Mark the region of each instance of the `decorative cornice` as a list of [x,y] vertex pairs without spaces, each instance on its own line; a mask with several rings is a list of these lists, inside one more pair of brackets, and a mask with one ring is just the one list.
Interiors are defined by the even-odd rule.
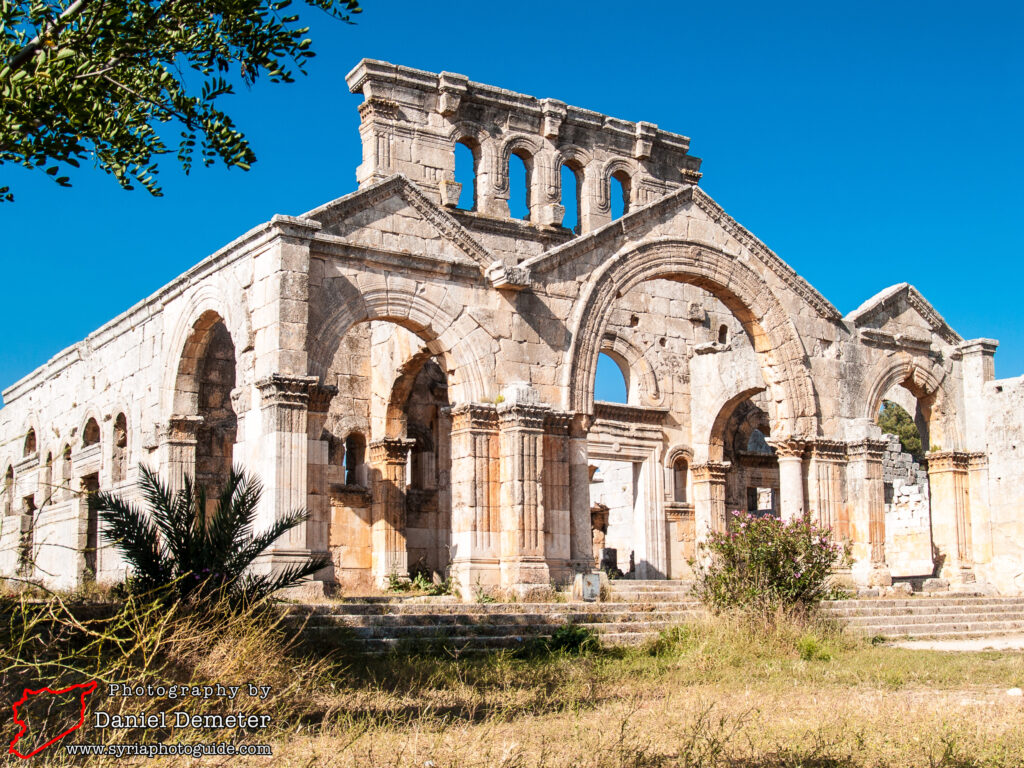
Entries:
[[672,522],[681,522],[694,519],[695,513],[695,509],[694,504],[686,502],[665,502],[665,508],[666,518]]
[[658,426],[663,425],[669,412],[668,408],[661,408],[645,406],[637,406],[615,403],[596,401],[594,405],[596,419],[622,423],[631,423]]

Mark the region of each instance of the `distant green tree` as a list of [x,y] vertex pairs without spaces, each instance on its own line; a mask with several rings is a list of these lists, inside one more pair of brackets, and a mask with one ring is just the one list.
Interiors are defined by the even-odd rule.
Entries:
[[[231,77],[251,86],[262,72],[273,82],[290,82],[314,53],[296,12],[287,10],[291,0],[0,0],[0,165],[11,162],[43,170],[63,186],[69,186],[69,177],[61,174],[62,166],[78,167],[83,159],[92,159],[128,190],[137,182],[154,195],[162,194],[155,180],[157,164],[154,158],[172,151],[164,142],[181,128],[176,158],[188,173],[197,147],[204,166],[219,161],[246,170],[256,158],[244,135],[216,105],[218,98],[233,92]],[[304,4],[345,22],[360,11],[358,0],[304,0]],[[13,200],[9,186],[0,186],[0,200]]]
[[923,446],[919,431],[912,417],[899,405],[891,401],[885,400],[879,413],[877,423],[884,433],[896,435],[900,440],[903,450],[919,459],[923,457]]

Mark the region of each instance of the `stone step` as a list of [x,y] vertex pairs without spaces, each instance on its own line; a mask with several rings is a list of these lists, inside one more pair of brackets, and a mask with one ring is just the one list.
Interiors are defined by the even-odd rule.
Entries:
[[644,621],[673,621],[680,623],[698,618],[703,613],[696,610],[672,611],[572,612],[537,614],[495,614],[487,616],[471,615],[451,615],[407,614],[398,616],[350,615],[318,617],[308,622],[306,626],[311,628],[348,627],[395,627],[414,626],[437,627],[472,627],[477,626],[500,627],[518,627],[535,625],[547,627],[556,627],[567,622],[578,623],[585,622],[605,624]]
[[881,607],[897,607],[930,605],[936,606],[1003,604],[1015,604],[1024,606],[1024,597],[932,597],[921,596],[908,598],[871,598],[834,601],[825,601],[821,606],[826,609],[840,609],[848,607],[876,606]]
[[850,623],[879,622],[887,621],[898,622],[913,622],[921,618],[936,617],[955,619],[976,616],[980,614],[1007,617],[1024,617],[1024,610],[1015,606],[1002,607],[998,606],[980,606],[976,608],[959,607],[942,610],[908,609],[900,609],[890,612],[859,612],[842,615],[833,615],[833,617]]
[[1012,621],[1017,620],[1024,621],[1024,613],[1015,610],[1014,612],[978,612],[950,615],[933,613],[910,616],[894,617],[890,619],[865,616],[846,619],[846,625],[851,627],[892,625],[901,626],[931,623],[936,624],[958,624],[989,621]]
[[952,623],[943,622],[915,624],[891,624],[863,625],[849,628],[854,632],[870,635],[880,635],[888,637],[909,636],[925,636],[929,637],[938,635],[957,636],[994,634],[1016,632],[1024,627],[1024,619]]

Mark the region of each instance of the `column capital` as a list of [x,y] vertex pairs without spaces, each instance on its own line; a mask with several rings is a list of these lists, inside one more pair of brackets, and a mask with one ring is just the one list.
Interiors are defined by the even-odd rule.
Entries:
[[415,440],[403,438],[385,438],[370,443],[370,458],[372,464],[404,464],[407,460],[409,450],[415,446]]
[[781,438],[779,439],[769,439],[766,441],[776,452],[776,457],[781,460],[784,459],[802,459],[807,447],[807,441],[796,438]]
[[839,462],[847,461],[848,449],[847,443],[838,440],[818,439],[814,439],[806,442],[812,458],[820,460]]
[[850,460],[873,461],[881,462],[888,444],[886,440],[871,438],[865,438],[847,444],[847,453]]
[[695,482],[701,482],[724,483],[726,480],[726,475],[731,466],[731,462],[708,462],[706,463],[693,465],[690,469],[691,474]]
[[498,427],[498,417],[496,408],[493,404],[481,403],[462,403],[449,408],[453,432],[472,429],[486,431],[496,431]]
[[935,472],[958,471],[963,471],[969,468],[972,458],[975,454],[959,451],[931,451],[926,454],[929,473]]
[[551,411],[551,407],[544,405],[519,402],[504,402],[498,404],[497,408],[499,423],[503,429],[515,428],[539,431],[543,430],[545,421]]
[[308,407],[312,388],[320,386],[318,377],[312,376],[295,376],[276,373],[256,382],[264,407],[274,406]]
[[165,426],[159,430],[158,435],[159,439],[164,442],[180,443],[195,442],[198,431],[204,420],[202,416],[172,415]]
[[971,469],[982,469],[988,467],[988,455],[984,452],[972,452],[968,454],[969,465]]
[[309,386],[309,398],[308,407],[311,412],[315,413],[324,414],[328,413],[330,404],[333,399],[338,393],[338,387],[331,385],[327,385],[316,383]]
[[559,411],[551,411],[545,416],[544,427],[545,431],[551,434],[565,436],[570,436],[573,424],[574,415],[570,413]]

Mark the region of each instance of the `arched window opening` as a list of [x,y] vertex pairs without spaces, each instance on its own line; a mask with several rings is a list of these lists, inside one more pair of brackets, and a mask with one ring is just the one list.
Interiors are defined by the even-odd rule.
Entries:
[[530,193],[532,163],[529,158],[519,154],[514,153],[509,157],[508,176],[510,194],[509,203],[509,211],[512,218],[529,221],[531,204]]
[[360,433],[353,432],[346,438],[344,458],[345,464],[345,484],[352,486],[366,486],[365,454],[366,440]]
[[462,186],[457,207],[463,210],[476,210],[478,206],[476,185],[478,166],[478,154],[470,144],[465,141],[460,141],[455,144],[454,152],[455,160],[455,181]]
[[66,499],[71,497],[71,485],[72,463],[71,457],[72,453],[70,445],[66,444],[61,453],[60,479],[60,483],[62,491],[62,498]]
[[48,453],[45,462],[43,470],[42,491],[43,494],[42,505],[48,504],[54,498],[53,475],[53,457],[52,453]]
[[613,220],[619,218],[628,213],[630,200],[631,188],[631,180],[628,174],[624,171],[619,170],[613,173],[609,181],[609,197],[611,209],[611,215]]
[[561,166],[560,174],[561,194],[560,204],[564,207],[565,212],[562,221],[562,226],[578,234],[580,233],[581,206],[580,190],[581,172],[575,164],[566,163]]
[[30,428],[26,436],[24,444],[23,456],[27,457],[37,452],[37,441],[35,429]]
[[920,461],[924,456],[927,449],[924,443],[922,433],[916,421],[904,407],[891,400],[883,400],[876,422],[884,433],[894,435],[899,438],[902,451],[911,455],[915,460]]
[[115,420],[113,434],[112,481],[116,483],[122,482],[125,478],[127,473],[127,444],[128,438],[126,417],[124,413],[119,413]]
[[746,449],[749,453],[767,454],[771,454],[772,450],[768,444],[764,433],[760,430],[755,428],[751,432],[747,442]]
[[86,423],[83,432],[83,447],[100,444],[100,431],[99,426],[94,418],[90,418]]
[[14,490],[14,480],[13,467],[9,465],[4,475],[3,496],[3,512],[6,517],[12,515],[12,498]]
[[673,497],[675,502],[681,503],[685,503],[687,499],[688,463],[685,457],[678,457],[673,464],[673,481],[674,492]]
[[624,404],[628,402],[628,369],[624,369],[620,364],[607,354],[601,353],[598,360],[595,382],[595,400]]
[[718,343],[723,345],[728,343],[729,335],[729,331],[727,326],[723,324],[720,327],[718,333]]

